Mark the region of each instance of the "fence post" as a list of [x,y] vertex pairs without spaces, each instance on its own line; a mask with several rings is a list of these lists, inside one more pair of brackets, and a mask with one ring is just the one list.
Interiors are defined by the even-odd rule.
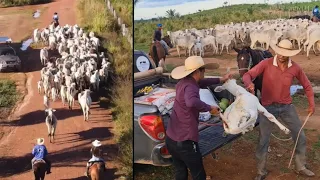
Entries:
[[122,24],[122,29],[121,27],[123,36],[127,35],[126,34],[125,30],[126,30],[125,24]]
[[113,10],[113,14],[115,19],[117,19],[116,10]]
[[121,19],[122,18],[118,17],[118,25],[121,26],[122,22],[121,24]]
[[108,9],[110,10],[110,6],[111,8],[110,4],[110,0],[107,0]]
[[112,5],[110,1],[111,0],[106,0],[108,8],[110,11],[110,12],[114,17],[114,18],[117,22],[120,27],[121,25],[122,34],[125,38],[126,37],[128,42],[130,43],[131,47],[132,49],[133,47],[133,39],[131,35],[129,34],[129,30],[127,29],[125,24],[123,24],[121,17],[117,17],[116,11]]

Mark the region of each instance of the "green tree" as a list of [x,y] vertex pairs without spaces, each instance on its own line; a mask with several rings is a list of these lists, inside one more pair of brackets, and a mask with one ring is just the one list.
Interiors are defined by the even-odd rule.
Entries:
[[140,0],[134,0],[134,8],[139,1],[140,3]]
[[166,11],[166,15],[168,18],[172,18],[175,17],[176,13],[176,10],[174,9],[170,9]]

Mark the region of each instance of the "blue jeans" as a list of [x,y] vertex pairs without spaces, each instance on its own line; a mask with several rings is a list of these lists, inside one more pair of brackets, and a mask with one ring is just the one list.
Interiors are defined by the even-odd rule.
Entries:
[[[46,157],[42,159],[46,162],[47,166],[47,172],[50,172],[51,168],[51,163]],[[33,169],[34,162],[37,160],[35,157],[31,160],[32,168]]]
[[[291,136],[295,143],[300,129],[302,126],[302,124],[295,109],[294,105],[290,104],[286,105],[287,104],[273,104],[266,107],[267,111],[274,115],[277,119],[280,118],[284,124],[291,132]],[[274,125],[275,124],[262,115],[260,113],[258,118],[260,121],[259,127],[260,131],[259,142],[256,152],[257,164],[258,174],[265,174],[266,170],[266,165],[268,149],[271,132]],[[295,166],[296,170],[300,171],[305,169],[306,161],[306,138],[303,129],[300,134],[299,138],[295,152]]]
[[164,48],[166,52],[167,55],[168,53],[169,47],[165,41],[163,40],[160,41],[160,42]]

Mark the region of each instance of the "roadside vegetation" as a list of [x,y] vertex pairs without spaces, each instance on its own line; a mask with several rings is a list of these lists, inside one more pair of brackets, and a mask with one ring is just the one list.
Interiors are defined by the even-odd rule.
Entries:
[[[20,94],[17,89],[16,86],[15,81],[11,80],[4,79],[0,79],[0,120],[6,120],[15,104],[19,100]],[[0,137],[2,137],[2,133],[1,135],[2,131],[0,134]]]
[[217,24],[221,24],[246,22],[260,20],[274,19],[282,17],[283,18],[300,14],[307,14],[311,15],[312,8],[316,5],[319,5],[319,1],[314,1],[312,2],[296,3],[278,4],[274,5],[262,4],[251,4],[237,5],[227,6],[209,10],[198,10],[197,13],[181,16],[177,13],[175,13],[175,10],[169,9],[166,13],[166,17],[154,18],[150,20],[134,20],[134,48],[138,50],[142,50],[147,51],[150,42],[157,23],[163,23],[163,31],[166,36],[167,31],[173,31],[182,30],[190,28],[202,29],[207,28],[213,27]]
[[8,7],[15,6],[32,5],[37,4],[48,3],[52,1],[53,0],[0,0],[0,7]]
[[9,108],[13,107],[18,99],[18,93],[16,87],[15,82],[11,80],[0,80],[0,95],[1,93],[0,100],[0,108],[7,107],[5,108]]
[[127,28],[133,29],[132,28],[132,19],[133,9],[132,0],[110,0],[110,1],[117,13],[123,20],[124,22],[122,23],[126,24]]
[[[78,16],[80,20],[80,26],[83,27],[88,31],[94,31],[101,40],[101,43],[106,50],[112,65],[111,80],[110,90],[106,91],[106,93],[111,93],[109,101],[112,101],[113,116],[113,120],[115,123],[115,129],[114,131],[119,148],[119,156],[123,167],[122,171],[129,179],[132,178],[132,140],[133,142],[132,133],[133,133],[132,128],[133,125],[132,120],[132,79],[132,50],[129,43],[127,42],[126,38],[122,37],[121,33],[116,21],[111,13],[107,10],[107,6],[104,0],[78,0]],[[122,9],[129,9],[127,1],[122,1]]]

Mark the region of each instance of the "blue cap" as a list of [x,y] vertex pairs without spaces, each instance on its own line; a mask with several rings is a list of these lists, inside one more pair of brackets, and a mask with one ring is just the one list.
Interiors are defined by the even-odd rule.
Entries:
[[162,24],[157,24],[157,27],[162,27]]

